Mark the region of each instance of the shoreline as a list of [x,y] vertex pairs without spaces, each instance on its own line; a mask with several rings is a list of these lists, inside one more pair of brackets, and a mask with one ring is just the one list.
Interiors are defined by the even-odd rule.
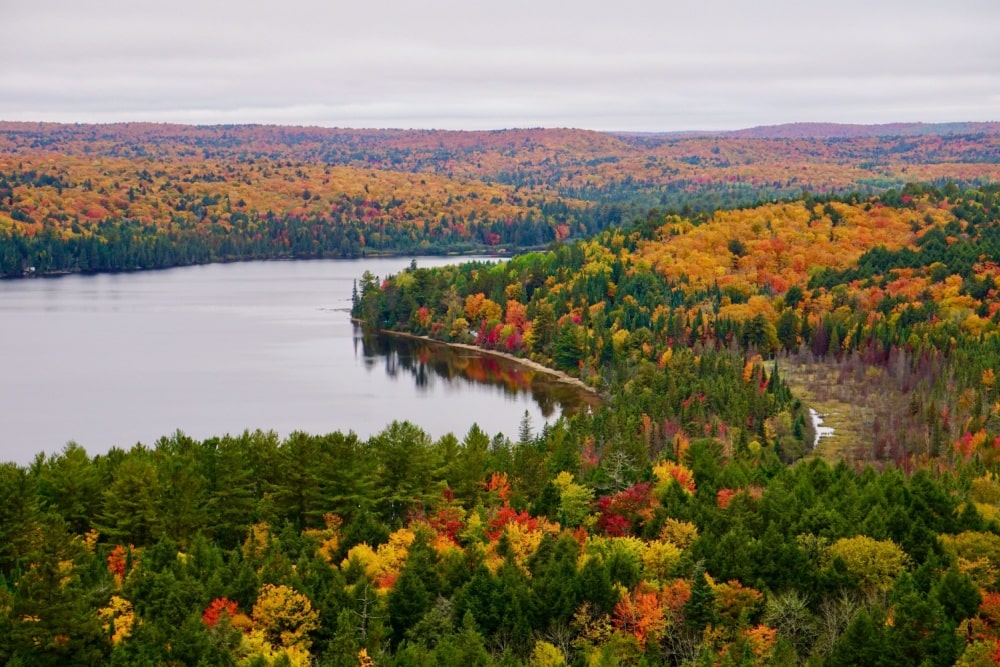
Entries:
[[487,356],[499,358],[552,378],[556,382],[572,386],[577,389],[582,390],[604,403],[607,399],[602,393],[591,387],[578,378],[572,376],[562,371],[550,368],[533,360],[494,350],[490,350],[463,343],[454,343],[442,341],[425,336],[390,330],[380,329],[378,334],[419,341],[448,348],[464,350]]
[[411,252],[388,250],[364,252],[358,255],[347,255],[325,254],[320,256],[270,255],[239,257],[218,257],[200,261],[173,263],[160,266],[136,266],[112,268],[84,269],[77,267],[38,271],[33,266],[14,274],[0,274],[0,280],[17,280],[41,278],[56,278],[72,275],[112,275],[164,271],[172,269],[200,266],[257,262],[285,262],[323,260],[338,260],[350,261],[372,259],[388,259],[408,257],[414,259],[443,257],[469,261],[483,260],[488,261],[508,259],[518,254],[543,250],[545,246],[510,247],[498,248],[487,246],[479,249],[472,249],[453,251],[445,249],[434,253],[434,249]]

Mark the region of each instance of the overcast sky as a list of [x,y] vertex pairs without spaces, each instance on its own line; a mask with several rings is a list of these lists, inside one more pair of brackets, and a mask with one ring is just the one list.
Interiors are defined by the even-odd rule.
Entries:
[[3,54],[0,60],[0,120],[37,120],[71,122],[160,121],[191,123],[267,123],[357,127],[484,129],[537,126],[650,131],[730,129],[798,121],[877,123],[904,121],[1000,121],[1000,0],[503,0],[162,0],[0,0]]

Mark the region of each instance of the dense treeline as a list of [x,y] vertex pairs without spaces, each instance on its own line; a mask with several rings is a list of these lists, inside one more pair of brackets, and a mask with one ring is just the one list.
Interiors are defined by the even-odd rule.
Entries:
[[[87,234],[63,237],[52,226],[32,235],[13,230],[0,230],[0,276],[19,276],[29,273],[120,271],[259,259],[355,258],[371,255],[412,253],[425,255],[485,252],[507,252],[513,249],[544,246],[558,239],[562,233],[552,216],[552,206],[513,220],[448,221],[439,229],[402,230],[373,220],[351,219],[346,221],[336,216],[308,218],[233,214],[225,223],[211,223],[198,229],[180,228],[163,231],[134,219],[102,220],[91,225]],[[572,217],[578,233],[593,233],[620,220],[620,210],[603,207]]]
[[75,445],[25,467],[1,465],[0,656],[9,664],[52,665],[96,664],[331,665],[382,664],[826,664],[984,664],[997,648],[1000,483],[979,463],[939,472],[859,469],[817,460],[787,468],[765,447],[727,454],[716,438],[698,438],[668,458],[591,457],[588,417],[534,431],[524,423],[517,443],[472,429],[461,441],[449,435],[434,441],[415,426],[397,422],[365,442],[352,434],[294,435],[285,440],[259,432],[195,442],[179,433],[155,444],[91,457]]
[[246,259],[348,257],[406,252],[428,254],[538,247],[572,236],[588,235],[621,222],[622,206],[587,204],[542,193],[524,194],[513,188],[443,178],[276,162],[218,163],[94,161],[64,158],[55,163],[47,158],[32,157],[0,160],[0,276],[73,271],[116,271]]

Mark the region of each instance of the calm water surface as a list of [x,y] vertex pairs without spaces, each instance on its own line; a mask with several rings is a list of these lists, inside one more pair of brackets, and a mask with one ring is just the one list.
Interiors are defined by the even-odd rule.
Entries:
[[[409,265],[410,258],[263,262],[187,267],[154,272],[0,281],[0,361],[3,371],[0,387],[0,460],[28,463],[39,452],[56,452],[72,439],[94,454],[140,442],[148,444],[179,429],[196,439],[259,428],[286,435],[295,430],[317,433],[353,430],[364,438],[381,430],[393,419],[410,420],[437,437],[451,431],[460,437],[476,422],[488,433],[504,432],[514,438],[526,409],[536,428],[579,403],[577,394],[541,382],[513,366],[467,354],[456,355],[425,346],[364,339],[348,318],[352,284],[366,269],[383,278]],[[418,266],[433,266],[457,261],[441,258],[418,258]]]

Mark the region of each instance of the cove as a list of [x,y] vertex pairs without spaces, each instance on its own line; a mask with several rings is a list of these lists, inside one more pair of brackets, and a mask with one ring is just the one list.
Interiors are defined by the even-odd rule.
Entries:
[[[178,430],[198,439],[255,429],[274,430],[283,438],[295,430],[315,433],[350,430],[365,438],[384,429],[392,420],[410,420],[436,438],[450,432],[461,438],[475,422],[490,435],[501,432],[515,438],[526,410],[535,429],[563,413],[582,408],[580,394],[512,363],[450,348],[365,336],[349,317],[352,287],[366,270],[383,278],[410,265],[411,257],[348,260],[279,261],[205,265],[154,271],[0,281],[0,358],[5,382],[0,383],[0,460],[26,464],[40,452],[55,453],[72,439],[93,455],[142,442],[147,445]],[[417,258],[418,266],[444,265],[472,258]]]

